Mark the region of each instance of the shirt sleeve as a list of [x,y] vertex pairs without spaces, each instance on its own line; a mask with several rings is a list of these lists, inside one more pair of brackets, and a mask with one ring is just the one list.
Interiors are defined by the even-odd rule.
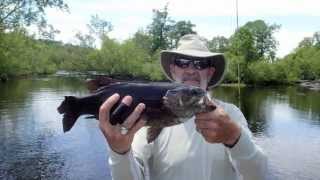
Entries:
[[232,110],[229,114],[232,120],[236,121],[241,127],[241,135],[239,140],[236,145],[228,150],[232,160],[239,172],[243,177],[243,179],[248,180],[258,180],[266,178],[267,168],[267,157],[259,146],[255,144],[255,143],[252,137],[252,134],[248,127],[247,122],[243,114],[236,106],[232,105]]
[[115,152],[109,147],[109,160],[108,160],[111,171],[112,179],[115,180],[150,180],[149,173],[148,161],[151,155],[151,151],[153,143],[148,144],[146,140],[146,128],[144,127],[138,131],[135,135],[133,143],[130,151],[125,154],[119,154]]

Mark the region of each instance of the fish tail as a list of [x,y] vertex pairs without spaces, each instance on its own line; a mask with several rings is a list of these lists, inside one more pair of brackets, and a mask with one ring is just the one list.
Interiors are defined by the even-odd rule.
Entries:
[[78,104],[78,100],[76,97],[72,96],[65,96],[65,98],[64,100],[58,108],[59,109],[57,109],[60,114],[64,114],[63,119],[63,131],[66,132],[70,130],[73,126],[80,115],[80,110]]

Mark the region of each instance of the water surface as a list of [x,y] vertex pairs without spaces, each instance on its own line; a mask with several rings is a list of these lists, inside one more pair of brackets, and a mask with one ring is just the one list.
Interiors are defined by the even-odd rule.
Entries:
[[[106,143],[98,127],[97,121],[80,118],[73,129],[67,133],[62,132],[61,116],[57,113],[56,108],[66,95],[84,95],[88,93],[82,79],[69,77],[52,77],[50,78],[41,78],[14,80],[4,84],[0,84],[0,142],[0,179],[111,179],[107,160],[108,156]],[[253,133],[256,141],[263,149],[269,158],[270,166],[270,179],[319,179],[320,175],[320,92],[311,91],[295,87],[286,87],[268,88],[264,87],[254,88],[242,88],[239,95],[237,88],[221,87],[213,91],[214,97],[233,103],[240,107],[248,121],[249,126]]]

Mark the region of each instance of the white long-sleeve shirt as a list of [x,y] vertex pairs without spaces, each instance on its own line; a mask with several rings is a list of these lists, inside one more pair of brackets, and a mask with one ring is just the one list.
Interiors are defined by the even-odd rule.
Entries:
[[148,144],[146,140],[146,127],[139,130],[136,134],[130,151],[123,155],[118,154],[110,149],[109,158],[109,164],[111,169],[111,173],[114,180],[193,180],[197,179],[202,180],[257,180],[264,179],[267,167],[267,159],[259,147],[253,142],[251,133],[248,128],[246,120],[242,113],[236,106],[216,100],[217,105],[221,106],[229,115],[233,121],[237,122],[241,127],[241,135],[239,140],[233,148],[229,148],[220,143],[216,143],[212,144],[205,141],[201,134],[196,131],[194,117],[182,124],[170,127],[164,128],[161,133],[154,142]]

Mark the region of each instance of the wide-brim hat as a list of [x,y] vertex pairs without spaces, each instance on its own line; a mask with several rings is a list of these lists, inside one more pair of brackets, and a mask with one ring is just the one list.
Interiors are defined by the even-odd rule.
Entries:
[[175,58],[178,56],[194,58],[197,58],[197,60],[210,60],[212,66],[216,69],[212,77],[208,83],[208,89],[212,88],[218,85],[222,80],[226,70],[226,61],[224,55],[221,53],[216,53],[209,51],[205,43],[205,40],[199,36],[194,34],[189,34],[181,37],[178,44],[177,49],[161,51],[160,57],[162,69],[169,80],[174,81],[170,72],[170,64],[172,64]]

